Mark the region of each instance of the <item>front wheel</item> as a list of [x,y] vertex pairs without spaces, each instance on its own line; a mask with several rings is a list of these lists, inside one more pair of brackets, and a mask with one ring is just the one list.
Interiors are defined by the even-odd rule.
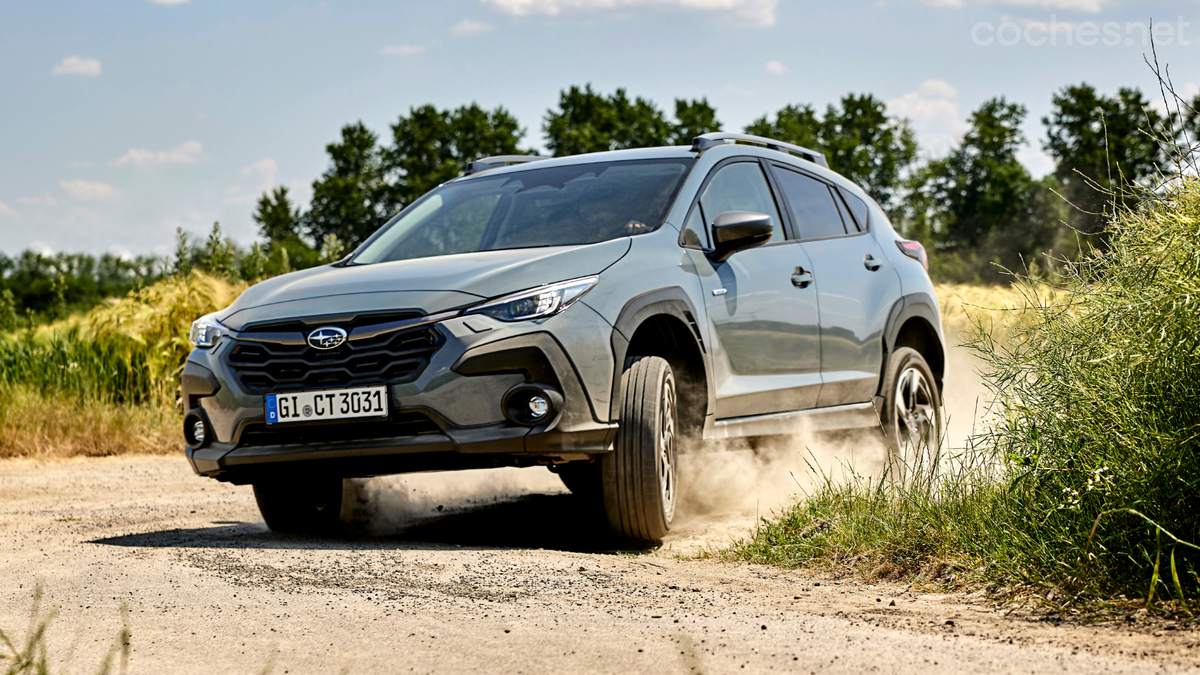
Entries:
[[620,423],[614,451],[601,457],[601,481],[606,517],[611,528],[618,536],[636,543],[651,544],[659,542],[668,532],[674,516],[678,491],[677,435],[678,421],[675,378],[668,362],[661,357],[636,357],[628,363],[622,377]]
[[935,473],[940,453],[942,425],[942,401],[933,373],[922,355],[914,349],[903,347],[896,350],[889,360],[887,374],[883,383],[884,409],[881,416],[887,443],[891,453],[892,476],[903,481],[921,477],[929,478]]
[[343,479],[322,477],[272,481],[253,484],[255,499],[266,524],[273,532],[298,534],[322,534],[334,531],[338,524],[343,496]]

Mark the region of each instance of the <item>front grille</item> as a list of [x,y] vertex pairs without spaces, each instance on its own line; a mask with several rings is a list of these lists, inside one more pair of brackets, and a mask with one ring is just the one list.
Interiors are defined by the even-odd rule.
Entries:
[[[251,393],[268,393],[350,386],[362,386],[411,382],[420,376],[432,357],[445,341],[442,334],[435,326],[424,326],[384,333],[369,338],[347,341],[336,349],[318,350],[303,342],[296,344],[239,340],[227,354],[226,361],[244,391]],[[330,322],[319,325],[348,328],[348,325]],[[297,338],[304,339],[309,331],[295,333]]]
[[382,422],[363,422],[314,425],[296,427],[287,425],[271,426],[257,424],[244,429],[238,447],[286,446],[291,445],[322,444],[415,436],[441,432],[440,428],[426,415],[418,412],[407,412],[395,415],[393,420]]

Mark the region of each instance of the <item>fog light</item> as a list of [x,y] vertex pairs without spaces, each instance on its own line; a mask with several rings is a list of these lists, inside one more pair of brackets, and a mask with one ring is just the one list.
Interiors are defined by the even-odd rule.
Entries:
[[540,418],[545,416],[549,409],[549,402],[542,396],[535,395],[531,397],[528,404],[530,411],[534,418]]
[[204,443],[205,439],[206,430],[204,422],[201,420],[197,420],[192,424],[191,433],[193,442],[197,445],[201,445]]

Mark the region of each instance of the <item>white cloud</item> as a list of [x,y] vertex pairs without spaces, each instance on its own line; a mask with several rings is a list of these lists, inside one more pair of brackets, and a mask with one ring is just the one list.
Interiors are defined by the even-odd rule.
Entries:
[[268,189],[274,185],[277,172],[277,162],[272,158],[266,157],[242,169],[241,172],[243,178],[248,178],[258,176],[260,185],[259,189],[264,190]]
[[105,200],[115,197],[117,192],[113,187],[105,183],[89,181],[82,179],[77,179],[71,181],[61,180],[60,185],[68,194],[71,198],[82,201]]
[[1056,160],[1040,148],[1027,145],[1018,150],[1016,154],[1018,161],[1022,163],[1034,178],[1041,178],[1055,171],[1057,167]]
[[162,151],[153,151],[145,149],[132,148],[114,162],[118,165],[131,164],[135,166],[146,166],[177,163],[184,164],[196,163],[203,152],[202,144],[197,141],[186,141],[176,148]]
[[[249,204],[257,201],[261,193],[275,186],[277,173],[277,163],[273,158],[267,157],[245,167],[241,171],[242,181],[230,187],[228,191],[230,196],[224,200],[229,204]],[[245,192],[245,182],[251,182],[250,192]]]
[[54,253],[54,249],[44,242],[35,240],[35,241],[30,242],[27,248],[44,256],[52,256]]
[[289,196],[294,206],[303,211],[308,210],[311,205],[313,194],[312,182],[305,180],[297,179],[292,181],[288,184]]
[[424,46],[414,45],[401,45],[397,46],[387,46],[382,49],[382,53],[386,55],[413,55],[422,53],[426,50]]
[[501,12],[517,16],[540,15],[557,16],[563,13],[578,12],[617,11],[651,6],[656,7],[680,8],[688,10],[721,12],[732,15],[743,23],[756,26],[775,26],[778,0],[482,0],[483,4],[491,5]]
[[47,194],[41,197],[22,197],[18,199],[18,203],[25,205],[51,207],[57,206],[57,201],[52,196]]
[[788,68],[779,61],[777,60],[772,60],[767,62],[765,67],[767,72],[772,74],[779,75],[784,74],[788,72]]
[[[1074,11],[1086,13],[1100,13],[1106,5],[1112,4],[1113,0],[975,0],[970,4],[989,5],[997,4],[1001,5],[1051,10]],[[921,0],[924,5],[938,8],[961,9],[972,0]]]
[[493,28],[491,25],[481,22],[469,20],[464,20],[454,25],[450,30],[452,34],[460,36],[477,34],[489,31]]
[[887,102],[889,116],[908,118],[922,146],[936,155],[944,155],[956,144],[968,127],[961,113],[957,90],[944,80],[929,80],[920,84],[917,90]]
[[19,217],[19,214],[14,210],[3,202],[0,200],[0,217]]
[[122,260],[128,261],[133,259],[134,257],[131,251],[127,248],[121,245],[113,244],[108,248],[107,252]]
[[75,75],[93,77],[101,75],[102,71],[102,66],[100,61],[92,58],[82,58],[78,56],[71,56],[65,58],[53,68],[52,73],[56,75]]
[[182,4],[186,4],[190,2],[190,0],[150,0],[151,4],[156,4],[170,6]]

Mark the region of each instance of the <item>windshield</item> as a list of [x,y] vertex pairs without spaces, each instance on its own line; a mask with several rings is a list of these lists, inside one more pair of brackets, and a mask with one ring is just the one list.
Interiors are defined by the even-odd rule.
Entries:
[[590,244],[653,231],[660,226],[694,159],[688,158],[594,163],[539,169],[534,169],[452,183],[430,193],[390,221],[353,260],[357,265],[490,250]]

